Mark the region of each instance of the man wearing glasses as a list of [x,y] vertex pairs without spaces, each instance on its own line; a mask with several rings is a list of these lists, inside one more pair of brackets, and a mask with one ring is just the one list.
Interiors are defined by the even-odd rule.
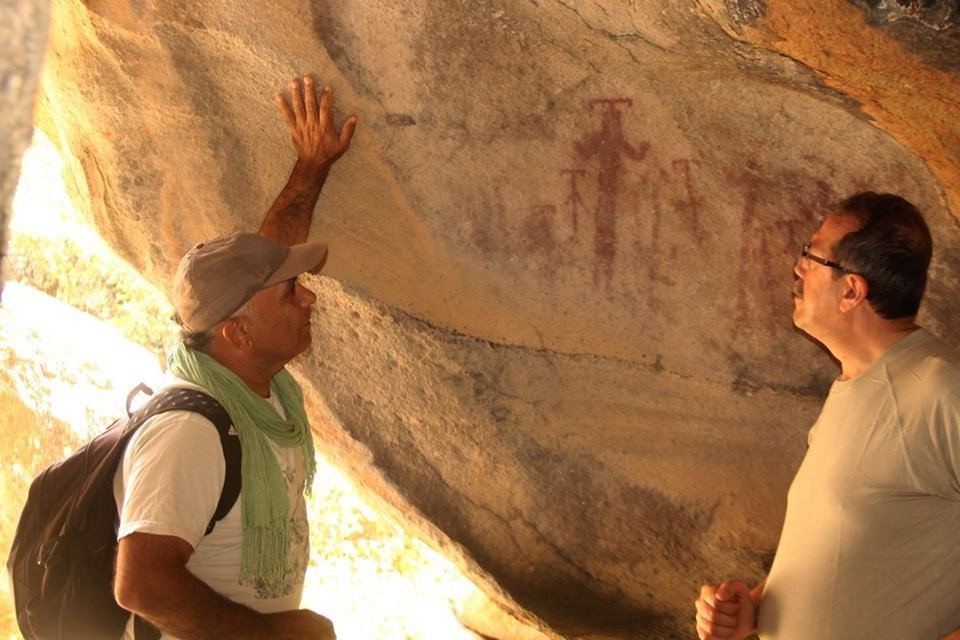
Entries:
[[704,585],[696,602],[698,638],[736,640],[757,632],[765,640],[889,639],[902,640],[960,640],[960,355],[914,322],[926,283],[932,248],[930,232],[916,208],[899,196],[866,192],[847,199],[826,217],[795,263],[794,324],[827,347],[842,368],[808,437],[808,450],[789,490],[786,514],[777,553],[768,577],[752,589],[739,580]]

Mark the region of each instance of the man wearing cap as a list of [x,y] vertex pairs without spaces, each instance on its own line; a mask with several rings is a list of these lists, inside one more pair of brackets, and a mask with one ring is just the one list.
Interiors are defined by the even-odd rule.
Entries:
[[[195,245],[182,259],[174,280],[173,299],[183,338],[168,361],[173,386],[203,389],[221,403],[232,420],[242,454],[240,495],[233,507],[208,535],[203,535],[218,503],[225,478],[225,462],[218,432],[207,419],[193,412],[171,411],[152,418],[132,437],[113,483],[120,517],[115,593],[119,604],[161,630],[163,639],[236,638],[289,638],[327,640],[335,638],[331,621],[299,606],[310,548],[303,492],[310,486],[315,466],[312,438],[300,388],[283,366],[310,345],[310,310],[316,296],[297,279],[304,273],[319,270],[327,257],[324,243],[306,241],[315,204],[330,167],[348,148],[357,120],[351,115],[339,130],[333,123],[331,90],[325,86],[318,102],[312,80],[291,83],[291,104],[278,95],[278,104],[286,120],[299,156],[288,183],[268,212],[258,234],[234,233]],[[132,616],[124,637],[133,638],[135,624]]]
[[960,640],[960,385],[960,354],[915,323],[932,255],[931,235],[918,209],[898,195],[864,192],[848,198],[828,214],[795,261],[794,324],[828,348],[842,366],[817,420],[808,433],[808,450],[788,492],[786,513],[778,548],[768,577],[752,588],[738,580],[703,585],[695,607],[700,640],[739,640],[757,632],[762,640]]

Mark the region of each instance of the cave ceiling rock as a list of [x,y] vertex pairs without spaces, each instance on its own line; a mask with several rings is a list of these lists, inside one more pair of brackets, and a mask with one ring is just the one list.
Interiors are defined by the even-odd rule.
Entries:
[[834,366],[819,348],[796,334],[790,323],[793,258],[829,204],[862,188],[903,193],[926,210],[938,247],[922,321],[955,343],[959,282],[956,62],[930,44],[942,41],[948,54],[956,36],[952,13],[879,14],[873,3],[782,0],[678,0],[623,3],[526,0],[285,1],[255,8],[219,0],[201,3],[56,0],[37,122],[62,149],[72,198],[110,244],[156,284],[164,287],[184,249],[217,233],[256,227],[293,164],[292,151],[271,99],[288,79],[307,72],[335,87],[338,112],[361,116],[353,147],[330,174],[312,233],[332,247],[325,275],[310,280],[317,293],[314,346],[293,365],[307,393],[321,448],[411,528],[453,557],[502,608],[551,637],[670,638],[690,635],[690,604],[701,580],[726,574],[758,578],[779,533],[784,496]]

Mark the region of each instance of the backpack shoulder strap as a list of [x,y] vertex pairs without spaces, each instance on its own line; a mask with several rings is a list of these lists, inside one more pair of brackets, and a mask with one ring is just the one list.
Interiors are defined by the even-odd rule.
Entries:
[[239,438],[229,415],[220,403],[207,393],[195,389],[171,387],[158,392],[141,408],[131,416],[127,429],[132,430],[137,428],[151,417],[169,411],[177,410],[198,413],[215,425],[219,436],[225,461],[225,473],[223,489],[213,516],[205,531],[205,535],[211,533],[214,527],[233,507],[239,495],[241,484],[241,465],[242,459]]

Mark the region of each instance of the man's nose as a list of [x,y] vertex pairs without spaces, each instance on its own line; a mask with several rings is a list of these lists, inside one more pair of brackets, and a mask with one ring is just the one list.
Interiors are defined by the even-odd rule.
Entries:
[[303,307],[307,308],[313,305],[316,301],[317,297],[311,290],[298,282],[296,285],[297,289],[298,299]]
[[793,267],[793,272],[798,278],[803,279],[806,269],[806,259],[802,255],[797,257]]

